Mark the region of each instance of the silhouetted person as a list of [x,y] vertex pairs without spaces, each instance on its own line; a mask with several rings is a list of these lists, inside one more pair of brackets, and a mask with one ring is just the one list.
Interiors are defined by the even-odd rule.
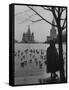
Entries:
[[51,40],[50,43],[50,45],[47,49],[47,72],[50,73],[51,73],[51,79],[55,79],[55,78],[57,75],[56,76],[57,66],[58,54],[56,49],[55,44],[53,40]]

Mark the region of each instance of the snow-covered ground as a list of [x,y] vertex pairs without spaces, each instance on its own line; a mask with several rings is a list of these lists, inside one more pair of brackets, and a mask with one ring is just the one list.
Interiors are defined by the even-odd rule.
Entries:
[[[15,84],[35,84],[39,83],[39,79],[49,78],[50,77],[50,73],[47,73],[46,70],[46,66],[44,62],[45,62],[46,58],[46,51],[49,46],[48,44],[15,44]],[[64,66],[65,72],[66,70],[66,45],[63,45],[63,55],[65,64]],[[59,77],[60,77],[59,72],[57,72],[58,76]],[[58,45],[56,45],[57,50],[58,52]]]

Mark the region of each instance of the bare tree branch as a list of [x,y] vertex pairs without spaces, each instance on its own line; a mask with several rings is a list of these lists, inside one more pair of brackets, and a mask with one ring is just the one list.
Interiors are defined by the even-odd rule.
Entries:
[[58,13],[58,8],[56,8],[55,9]]
[[61,10],[60,17],[62,15],[63,11],[67,10],[65,9],[67,8],[61,8]]
[[52,26],[57,27],[57,25],[55,25],[48,21],[43,17],[35,10],[29,6],[28,6],[31,10],[35,12],[38,16],[42,18],[43,20],[51,25],[54,25]]
[[66,21],[66,17],[65,17],[62,27],[64,28]]
[[63,24],[61,28],[63,29],[61,30],[65,29],[66,25],[65,27],[66,20],[67,19],[65,19]]
[[30,20],[34,23],[35,23],[43,20],[44,19],[40,19],[33,21],[34,20]]
[[57,24],[57,17],[55,11],[55,7],[51,7],[52,9],[52,13],[55,19],[55,20]]
[[[56,24],[58,19],[63,20],[64,20],[64,23],[62,27],[61,27],[63,31],[66,27],[65,24],[65,20],[66,18],[59,18],[59,15],[58,18],[55,12],[56,11],[58,15],[58,8],[54,7],[50,7],[52,8],[51,10],[48,6],[48,8],[42,7],[43,9],[51,11],[56,21]],[[62,12],[66,10],[66,8],[60,8],[61,12],[61,14],[59,10],[59,13],[60,17],[61,17]],[[38,19],[37,21],[39,21]]]
[[31,15],[30,16],[18,24],[21,24],[27,21],[31,18],[32,18],[32,16],[36,15],[36,13]]
[[63,32],[64,29],[66,29],[66,26],[65,26],[61,28]]
[[60,20],[65,20],[67,18],[60,18]]
[[46,7],[41,7],[45,10],[52,11],[49,7],[45,8]]

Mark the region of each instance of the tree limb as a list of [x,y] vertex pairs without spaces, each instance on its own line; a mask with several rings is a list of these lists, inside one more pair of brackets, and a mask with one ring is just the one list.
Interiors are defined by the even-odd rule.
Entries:
[[61,8],[61,10],[60,17],[62,15],[63,11],[67,10],[65,9],[67,8]]
[[35,23],[43,20],[44,19],[40,19],[33,21],[34,20],[30,20],[34,23]]
[[60,20],[65,20],[67,18],[60,18]]
[[52,11],[48,6],[48,8],[42,7],[44,10]]
[[61,28],[62,30],[62,31],[67,27],[65,26]]
[[61,28],[62,28],[62,30],[66,28],[65,23],[66,23],[66,19],[65,19],[63,24]]
[[37,14],[36,13],[31,15],[30,16],[18,24],[21,24],[28,20],[33,16]]
[[[57,23],[57,17],[55,11],[55,7],[51,7],[52,9],[52,13],[55,19],[56,23]],[[57,24],[57,25],[58,25],[59,24]]]
[[57,25],[55,25],[48,21],[44,18],[35,10],[29,6],[28,6],[31,10],[35,12],[39,17],[43,19],[43,20],[51,25],[54,25],[52,26],[57,27]]
[[54,9],[58,12],[57,8]]

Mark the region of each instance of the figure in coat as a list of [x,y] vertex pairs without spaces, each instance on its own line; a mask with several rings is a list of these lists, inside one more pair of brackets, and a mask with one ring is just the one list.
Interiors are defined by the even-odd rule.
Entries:
[[56,49],[55,44],[53,40],[51,40],[50,43],[50,45],[47,49],[47,72],[50,73],[51,73],[51,78],[55,78],[57,75],[56,76],[56,72],[58,69],[57,65],[58,59],[58,54]]

